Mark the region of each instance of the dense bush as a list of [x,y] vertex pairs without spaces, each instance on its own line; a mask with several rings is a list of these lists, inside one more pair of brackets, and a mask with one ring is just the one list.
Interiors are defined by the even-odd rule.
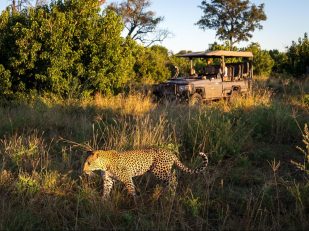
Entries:
[[274,65],[272,69],[272,72],[275,73],[287,73],[288,69],[287,66],[288,62],[288,58],[286,52],[279,52],[281,51],[274,49],[276,50],[270,50],[269,53],[271,57],[274,61]]
[[305,33],[304,38],[299,38],[297,43],[293,41],[291,46],[289,47],[287,52],[289,72],[295,76],[298,77],[304,74],[309,74],[309,42],[308,35],[309,34]]
[[64,96],[68,96],[88,92],[100,91],[106,93],[114,92],[121,88],[128,79],[133,62],[129,47],[129,42],[120,37],[123,27],[120,19],[113,11],[105,11],[100,15],[95,0],[85,1],[58,1],[53,3],[48,7],[40,8],[29,8],[19,13],[10,14],[9,10],[4,11],[0,18],[0,29],[1,33],[0,42],[1,57],[0,62],[6,70],[11,71],[11,80],[8,81],[8,74],[5,74],[6,78],[2,81],[8,82],[5,86],[11,85],[10,90],[15,93],[23,93],[36,92],[41,93],[50,92]]
[[122,37],[123,24],[121,18],[111,10],[105,10],[101,13],[96,0],[81,1],[77,0],[71,1],[56,1],[45,7],[28,8],[20,12],[10,12],[9,8],[1,13],[0,20],[0,77],[1,94],[6,96],[12,93],[19,95],[38,93],[40,94],[48,92],[65,97],[87,95],[97,92],[107,94],[120,92],[129,80],[143,81],[147,79],[154,81],[163,80],[171,75],[165,65],[168,58],[167,49],[158,47],[145,48],[136,44],[136,42]]
[[3,96],[5,96],[10,95],[11,91],[10,92],[11,84],[11,75],[9,70],[5,70],[5,69],[1,63],[0,66],[0,91]]
[[167,48],[160,46],[156,45],[149,48],[146,48],[139,46],[135,56],[136,60],[134,67],[135,74],[135,78],[134,80],[138,83],[150,83],[163,81],[172,76],[168,66],[170,62],[170,59]]
[[[262,50],[261,46],[257,43],[251,43],[249,46],[241,48],[237,48],[236,46],[233,47],[233,51],[250,51],[252,52],[254,57],[253,60],[254,74],[257,75],[263,75],[268,76],[272,71],[272,69],[274,65],[274,61],[267,50]],[[214,43],[210,45],[209,49],[212,50],[230,50],[230,47],[228,43],[222,44]],[[230,62],[239,62],[239,59],[235,58],[231,59],[231,58],[227,61]]]
[[274,61],[274,65],[272,71],[273,73],[277,73],[282,74],[280,73],[288,74],[288,76],[293,76],[297,78],[300,78],[309,74],[309,42],[307,33],[305,33],[303,38],[299,38],[297,42],[293,41],[290,47],[288,47],[286,52],[281,52],[277,50],[272,50],[268,52]]
[[270,55],[268,51],[264,50],[263,51],[258,43],[252,43],[252,44],[248,46],[247,50],[251,51],[253,53],[254,59],[253,58],[254,73],[257,75],[266,75],[266,76],[270,74],[274,65],[274,62]]

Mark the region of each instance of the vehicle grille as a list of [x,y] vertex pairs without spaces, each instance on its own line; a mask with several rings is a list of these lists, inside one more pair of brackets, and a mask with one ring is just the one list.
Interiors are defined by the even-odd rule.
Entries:
[[162,91],[164,95],[176,95],[177,86],[174,84],[167,84],[163,86],[162,87]]

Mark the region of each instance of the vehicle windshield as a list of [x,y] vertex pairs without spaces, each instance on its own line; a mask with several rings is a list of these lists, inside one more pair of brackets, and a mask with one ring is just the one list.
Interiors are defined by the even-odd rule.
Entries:
[[228,81],[237,80],[248,77],[252,77],[251,71],[252,69],[252,63],[250,60],[253,56],[251,52],[222,51],[211,51],[207,52],[197,52],[189,53],[178,55],[180,57],[189,58],[190,64],[189,73],[179,75],[179,70],[176,66],[176,73],[173,79],[211,79],[222,78],[222,80]]

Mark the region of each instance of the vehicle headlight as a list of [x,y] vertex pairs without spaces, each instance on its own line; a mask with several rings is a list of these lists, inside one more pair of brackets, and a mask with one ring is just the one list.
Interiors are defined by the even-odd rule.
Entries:
[[191,88],[190,85],[180,85],[179,88],[179,92],[188,91],[190,91]]

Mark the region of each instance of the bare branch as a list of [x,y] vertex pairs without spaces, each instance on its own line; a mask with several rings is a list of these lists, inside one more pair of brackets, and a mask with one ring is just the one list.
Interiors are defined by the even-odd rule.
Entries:
[[[146,10],[151,6],[150,0],[128,0],[117,5],[116,3],[111,4],[109,7],[119,14],[123,19],[124,24],[127,31],[126,37],[129,37],[133,39],[141,42],[145,44],[152,44],[156,42],[161,42],[168,36],[169,32],[166,30],[158,30],[157,27],[164,19],[163,17],[156,17],[156,13],[150,10]],[[165,31],[164,33],[161,31]]]

